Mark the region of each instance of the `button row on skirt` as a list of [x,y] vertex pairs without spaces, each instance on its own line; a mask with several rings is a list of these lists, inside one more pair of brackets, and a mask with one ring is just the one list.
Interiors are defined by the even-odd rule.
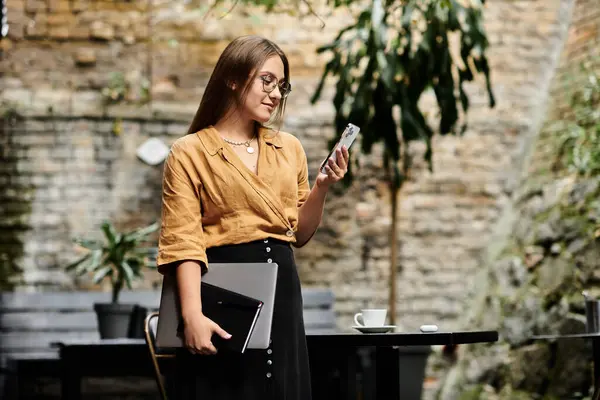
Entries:
[[[272,354],[271,344],[272,342],[272,338],[270,341],[269,347],[266,351],[268,355]],[[268,379],[272,377],[272,373],[269,371],[265,374]],[[268,359],[266,363],[267,363],[270,367],[273,363],[271,359]],[[271,248],[267,246],[264,250],[268,253],[271,252]],[[266,262],[271,263],[273,262],[273,258],[268,258]],[[270,241],[268,239],[264,239],[264,243],[266,244]]]

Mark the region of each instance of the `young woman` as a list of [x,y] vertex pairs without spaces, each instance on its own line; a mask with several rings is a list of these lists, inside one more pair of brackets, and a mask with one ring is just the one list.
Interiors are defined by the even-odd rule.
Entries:
[[[325,173],[318,173],[313,188],[309,187],[306,155],[299,140],[290,134],[266,126],[280,126],[287,98],[291,91],[289,66],[286,56],[278,46],[267,39],[255,36],[244,36],[231,41],[221,55],[207,85],[199,107],[187,134],[174,142],[164,167],[161,228],[158,259],[159,272],[176,274],[183,322],[186,349],[178,353],[172,396],[177,399],[311,400],[309,365],[304,327],[301,288],[291,246],[301,247],[309,241],[320,223],[328,187],[343,178],[347,170],[348,152],[345,147],[329,160]],[[244,354],[218,353],[211,341],[213,334],[228,339],[229,334],[203,314],[199,287],[202,273],[217,262],[275,262],[279,265],[270,347],[265,350],[248,349]]]

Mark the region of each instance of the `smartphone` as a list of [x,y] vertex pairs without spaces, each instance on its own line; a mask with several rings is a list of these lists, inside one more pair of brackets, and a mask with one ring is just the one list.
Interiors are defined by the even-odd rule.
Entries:
[[336,150],[344,145],[349,151],[357,136],[360,131],[359,127],[351,123],[349,123],[342,134],[340,139],[333,148],[329,154],[322,163],[320,168],[321,173],[326,173],[325,167],[329,158],[336,155]]

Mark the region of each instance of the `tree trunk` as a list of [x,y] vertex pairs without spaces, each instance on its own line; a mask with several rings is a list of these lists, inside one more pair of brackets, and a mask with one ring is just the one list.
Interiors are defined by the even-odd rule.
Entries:
[[113,284],[112,297],[112,303],[116,304],[117,302],[118,304],[119,296],[120,292],[123,286],[123,280],[121,279],[117,279],[117,281]]
[[397,289],[397,272],[399,268],[397,264],[398,258],[398,197],[405,181],[408,179],[411,168],[412,162],[410,155],[408,144],[404,143],[402,146],[403,150],[402,159],[402,165],[399,178],[395,176],[395,167],[388,167],[388,178],[390,178],[391,212],[390,239],[390,267],[389,290],[389,321],[391,325],[395,325],[396,317]]
[[397,274],[397,226],[398,193],[400,188],[392,178],[392,182],[390,186],[391,202],[391,215],[390,238],[390,267],[389,290],[389,322],[391,325],[395,325],[396,315],[396,296]]

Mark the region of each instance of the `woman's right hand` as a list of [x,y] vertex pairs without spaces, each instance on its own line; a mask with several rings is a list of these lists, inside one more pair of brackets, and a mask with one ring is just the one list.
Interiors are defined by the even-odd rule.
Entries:
[[197,313],[189,318],[184,318],[184,331],[185,345],[190,352],[194,354],[198,354],[207,355],[216,354],[217,350],[211,340],[213,334],[217,334],[224,339],[228,339],[232,336],[224,330],[216,323],[201,313]]

